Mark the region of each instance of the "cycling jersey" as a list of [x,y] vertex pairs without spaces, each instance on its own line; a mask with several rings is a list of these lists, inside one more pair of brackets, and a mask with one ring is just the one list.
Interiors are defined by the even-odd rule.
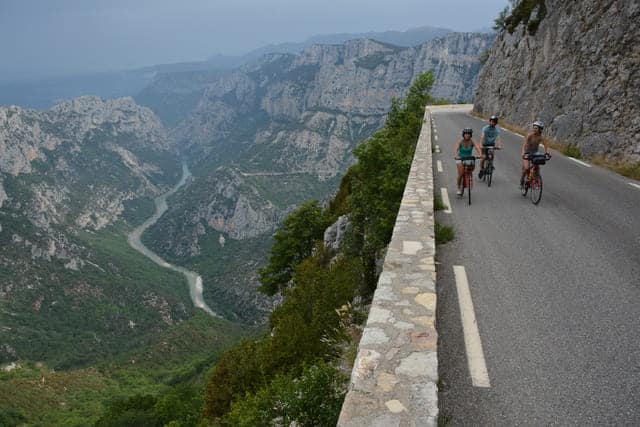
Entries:
[[484,145],[495,145],[497,137],[500,135],[500,131],[498,127],[496,126],[493,127],[489,125],[485,125],[482,129],[482,134],[484,135],[483,144]]

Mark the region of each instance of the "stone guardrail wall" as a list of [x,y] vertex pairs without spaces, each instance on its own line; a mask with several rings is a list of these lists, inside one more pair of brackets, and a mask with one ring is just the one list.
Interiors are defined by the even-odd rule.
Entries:
[[408,179],[392,236],[359,347],[348,390],[337,425],[342,427],[403,426],[436,426],[438,414],[437,382],[438,378],[437,340],[438,336],[434,326],[436,306],[436,288],[434,218],[433,200],[434,192],[431,135],[431,110],[427,107]]

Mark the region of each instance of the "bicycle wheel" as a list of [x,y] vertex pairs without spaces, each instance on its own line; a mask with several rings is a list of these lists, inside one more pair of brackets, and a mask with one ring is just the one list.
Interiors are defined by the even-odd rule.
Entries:
[[524,181],[524,184],[521,189],[522,195],[524,197],[528,196],[527,195],[528,190],[529,186],[529,180],[528,176],[527,176]]
[[472,179],[472,172],[470,172],[467,180],[468,190],[468,203],[470,206],[471,202],[471,197]]
[[491,160],[489,163],[485,172],[485,176],[487,180],[488,187],[490,187],[492,182],[492,176],[494,168]]
[[543,188],[541,175],[537,174],[531,183],[531,189],[530,196],[532,203],[536,205],[540,202],[542,195],[542,188]]

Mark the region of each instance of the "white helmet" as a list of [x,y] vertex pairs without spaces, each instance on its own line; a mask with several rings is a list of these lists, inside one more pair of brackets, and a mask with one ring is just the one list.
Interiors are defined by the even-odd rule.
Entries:
[[532,126],[536,126],[540,128],[541,132],[544,128],[544,123],[542,121],[538,120],[533,122]]

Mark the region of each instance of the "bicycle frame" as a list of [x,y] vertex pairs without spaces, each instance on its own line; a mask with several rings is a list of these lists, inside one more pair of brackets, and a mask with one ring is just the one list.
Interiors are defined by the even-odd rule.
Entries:
[[475,160],[478,158],[474,156],[475,157],[466,157],[461,159],[463,166],[463,193],[461,197],[464,197],[464,189],[467,189],[468,197],[468,204],[471,205],[471,190],[473,186],[473,172],[475,168]]
[[[523,197],[526,197],[528,191],[532,203],[536,205],[541,201],[543,185],[542,182],[542,177],[540,173],[540,164],[536,164],[531,161],[531,156],[526,154],[522,158],[530,161],[529,168],[522,192]],[[545,154],[545,161],[551,158],[550,154]]]

